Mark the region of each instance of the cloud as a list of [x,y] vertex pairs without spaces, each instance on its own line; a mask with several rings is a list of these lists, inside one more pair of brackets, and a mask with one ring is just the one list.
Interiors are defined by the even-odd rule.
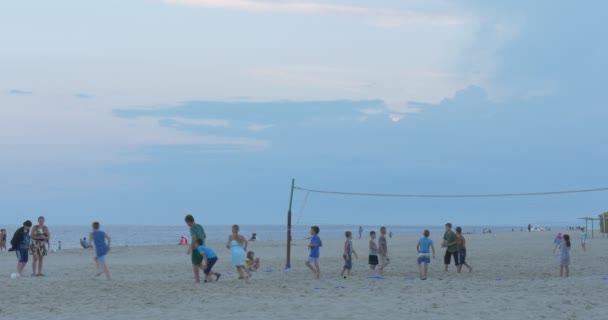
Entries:
[[94,98],[94,96],[89,94],[83,93],[78,93],[74,95],[75,98],[84,99],[90,99]]
[[217,9],[221,9],[262,13],[305,14],[327,14],[369,18],[374,20],[376,25],[386,27],[396,27],[407,24],[445,24],[450,25],[467,23],[467,19],[458,16],[436,15],[424,14],[419,12],[380,8],[327,4],[312,2],[270,2],[254,0],[163,0],[164,2],[177,5],[196,6]]
[[247,126],[247,130],[254,131],[263,131],[268,129],[274,126],[271,125],[257,124],[251,124]]
[[9,91],[9,94],[18,95],[31,95],[34,93],[31,91],[17,89],[13,89]]
[[230,127],[232,123],[228,120],[220,119],[210,119],[198,118],[196,119],[180,117],[177,117],[172,119],[176,124],[185,125],[205,126],[210,127]]
[[401,104],[390,104],[388,103],[381,107],[369,108],[365,108],[358,111],[365,116],[362,116],[363,121],[367,120],[367,116],[388,115],[388,118],[393,122],[398,122],[408,115],[420,112],[420,108],[413,107],[409,103]]

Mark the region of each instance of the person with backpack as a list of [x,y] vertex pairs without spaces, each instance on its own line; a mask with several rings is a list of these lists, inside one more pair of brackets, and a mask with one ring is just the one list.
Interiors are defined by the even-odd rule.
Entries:
[[29,233],[32,223],[30,220],[26,220],[23,224],[23,226],[16,230],[11,241],[11,249],[8,251],[15,251],[18,260],[17,267],[17,275],[21,276],[24,269],[28,261],[28,253],[30,245],[30,237]]

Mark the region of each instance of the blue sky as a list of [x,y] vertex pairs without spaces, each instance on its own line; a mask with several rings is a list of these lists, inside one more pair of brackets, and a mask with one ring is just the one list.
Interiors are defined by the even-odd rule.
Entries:
[[[303,188],[359,192],[413,194],[470,194],[550,191],[607,187],[608,137],[604,132],[607,119],[608,44],[604,39],[607,3],[593,0],[584,5],[549,1],[498,1],[392,0],[365,1],[191,0],[65,1],[7,1],[0,3],[0,142],[0,223],[16,223],[45,214],[49,223],[87,224],[93,220],[121,223],[180,224],[188,211],[208,224],[284,224],[292,178]],[[463,199],[365,198],[311,194],[295,191],[293,211],[300,223],[434,225],[450,221],[459,224],[578,224],[581,216],[594,216],[606,210],[606,192],[546,197]]]

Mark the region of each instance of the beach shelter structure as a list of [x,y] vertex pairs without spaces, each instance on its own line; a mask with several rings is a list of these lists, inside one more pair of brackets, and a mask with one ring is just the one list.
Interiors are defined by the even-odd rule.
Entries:
[[591,229],[591,236],[593,239],[594,231],[593,233],[594,225],[594,220],[599,220],[592,217],[580,217],[582,218],[577,218],[580,219],[585,220],[585,230],[589,230],[588,225],[588,221],[591,221],[592,226]]

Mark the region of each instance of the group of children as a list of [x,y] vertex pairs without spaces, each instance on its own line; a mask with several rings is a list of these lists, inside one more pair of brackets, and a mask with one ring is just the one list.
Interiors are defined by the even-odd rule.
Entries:
[[[195,223],[193,215],[188,215],[184,218],[186,223],[190,228],[190,233],[192,237],[192,241],[187,251],[191,256],[192,265],[194,274],[195,282],[200,282],[199,270],[202,270],[204,274],[204,283],[212,281],[212,276],[215,276],[215,281],[219,280],[221,274],[211,270],[218,259],[216,252],[211,248],[205,245],[206,234],[203,228],[200,224]],[[232,231],[227,240],[226,247],[231,253],[231,262],[239,274],[239,278],[248,282],[253,272],[258,270],[260,266],[260,260],[255,255],[253,251],[247,251],[248,242],[246,238],[239,234],[240,226],[235,224],[231,227]]]
[[[466,263],[466,241],[462,233],[462,229],[458,226],[455,233],[451,230],[452,226],[451,223],[447,223],[442,245],[447,250],[444,258],[445,268],[446,272],[452,256],[457,267],[457,272],[460,273],[463,265],[472,271],[472,267]],[[390,262],[386,237],[386,227],[380,227],[380,237],[376,243],[376,231],[370,231],[368,263],[371,270],[375,270],[379,273],[382,273],[384,269]],[[430,234],[430,230],[424,230],[423,235],[418,241],[416,248],[418,256],[417,261],[421,280],[427,280],[428,267],[431,257],[435,259],[435,249],[432,239],[429,238]],[[320,248],[322,243],[319,237],[319,226],[311,226],[310,233],[309,256],[305,264],[311,271],[316,279],[320,279],[319,257]],[[340,274],[344,278],[351,275],[352,265],[352,256],[358,259],[358,256],[352,245],[352,231],[346,231],[345,234],[346,239],[344,243],[343,254],[344,265]]]

